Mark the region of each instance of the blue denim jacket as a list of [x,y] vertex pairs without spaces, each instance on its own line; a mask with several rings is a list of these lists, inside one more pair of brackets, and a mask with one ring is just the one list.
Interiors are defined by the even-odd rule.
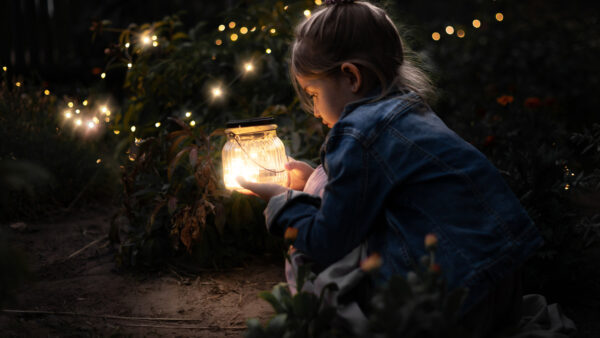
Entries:
[[292,190],[271,199],[264,212],[270,233],[282,235],[287,227],[293,226],[299,230],[294,246],[324,266],[334,263],[366,239],[369,252],[379,252],[383,261],[381,275],[386,279],[397,273],[404,275],[418,264],[418,258],[425,254],[424,239],[427,233],[435,233],[439,241],[435,260],[440,264],[449,288],[466,287],[470,290],[463,311],[478,302],[496,282],[515,270],[543,243],[538,231],[498,171],[483,154],[448,128],[436,114],[414,93],[396,93],[374,103],[368,98],[347,105],[338,121],[330,131],[323,146],[321,157],[328,179],[322,199]]

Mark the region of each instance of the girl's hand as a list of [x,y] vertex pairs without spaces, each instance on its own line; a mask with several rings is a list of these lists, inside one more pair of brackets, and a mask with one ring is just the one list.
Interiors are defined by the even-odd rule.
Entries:
[[304,162],[293,160],[285,164],[285,168],[288,174],[288,182],[287,187],[296,190],[303,190],[308,179],[314,170],[309,164]]
[[256,183],[247,181],[242,177],[237,177],[236,179],[240,186],[250,191],[250,193],[245,194],[252,194],[261,198],[268,202],[271,198],[282,193],[287,191],[289,189],[278,184],[270,183]]

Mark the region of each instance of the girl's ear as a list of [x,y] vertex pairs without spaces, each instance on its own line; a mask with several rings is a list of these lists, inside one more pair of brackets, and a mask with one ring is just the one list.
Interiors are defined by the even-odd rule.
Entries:
[[355,94],[359,92],[362,86],[363,82],[362,74],[361,73],[357,66],[352,63],[346,62],[341,65],[341,69],[343,76],[348,79],[351,91]]

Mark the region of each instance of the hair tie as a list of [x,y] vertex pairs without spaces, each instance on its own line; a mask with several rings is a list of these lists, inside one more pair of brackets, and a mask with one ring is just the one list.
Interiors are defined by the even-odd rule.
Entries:
[[347,4],[354,3],[354,0],[326,0],[325,3],[325,5],[330,6],[328,5],[332,5]]

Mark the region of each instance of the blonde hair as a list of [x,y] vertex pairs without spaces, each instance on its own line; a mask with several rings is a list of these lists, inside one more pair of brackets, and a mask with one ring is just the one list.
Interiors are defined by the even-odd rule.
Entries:
[[341,65],[346,62],[356,64],[366,75],[377,78],[382,91],[380,99],[393,89],[408,89],[415,92],[424,99],[433,97],[433,87],[427,75],[414,64],[412,55],[405,45],[394,23],[383,9],[364,1],[340,3],[324,6],[303,21],[296,27],[295,38],[291,48],[290,73],[292,82],[304,109],[312,112],[312,102],[297,81],[296,76],[317,77],[338,75],[341,71]]

